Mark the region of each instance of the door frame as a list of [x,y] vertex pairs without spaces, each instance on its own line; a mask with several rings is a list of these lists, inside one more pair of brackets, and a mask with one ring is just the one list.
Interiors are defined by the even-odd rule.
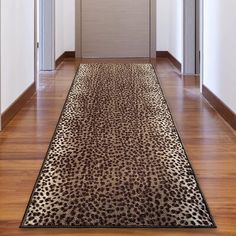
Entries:
[[[57,0],[39,0],[39,8],[40,15],[38,16],[39,18],[39,28],[40,32],[39,39],[40,37],[39,50],[39,70],[44,71],[50,71],[55,70],[55,27],[56,29],[55,22],[55,1]],[[37,30],[37,17],[36,19],[35,26],[37,32]],[[37,16],[37,1],[36,3],[36,18]],[[35,40],[37,41],[37,33],[36,34],[36,38]],[[37,42],[36,43],[36,51],[37,49]],[[37,54],[36,53],[36,58],[37,58]]]
[[37,19],[38,15],[37,10],[37,0],[34,0],[34,79],[36,86],[37,89],[37,83],[38,67],[38,41],[37,36],[38,32],[37,27]]
[[0,1],[0,132],[2,129],[2,120],[1,122],[2,114],[1,99],[2,98],[1,93],[1,80],[2,82],[1,77],[2,74],[1,69],[1,59],[2,61],[1,56],[2,55],[1,48],[2,45],[1,40],[1,29],[2,31],[1,26],[1,0]]
[[[76,57],[78,58],[82,58],[82,13],[81,15],[82,7],[82,1],[84,0],[75,0],[75,45]],[[149,15],[150,13],[150,23],[149,30],[150,28],[149,45],[150,45],[149,48],[150,48],[149,55],[150,58],[156,58],[156,0],[149,0],[150,10]]]
[[201,6],[200,4],[200,0],[196,0],[195,5],[196,3],[196,10],[195,8],[196,13],[196,17],[195,15],[196,21],[195,23],[196,27],[196,57],[195,62],[196,66],[195,70],[196,74],[200,74],[200,55],[201,47],[200,49],[201,35],[200,31],[201,29],[200,21],[201,17],[200,6]]
[[204,6],[204,0],[200,0],[200,91],[202,94],[202,90],[204,81],[204,50],[204,17],[205,13]]
[[81,13],[82,7],[82,0],[75,0],[75,52],[76,58],[82,58],[82,39],[81,41],[82,33],[82,26],[81,28],[82,21],[82,17]]
[[183,3],[183,74],[186,75],[191,75],[196,74],[196,0],[184,0]]
[[[204,0],[194,0],[196,6],[194,6],[192,2],[192,7],[191,5],[191,1],[194,1],[192,0],[184,0],[184,4],[183,8],[184,12],[183,29],[184,27],[183,44],[183,74],[198,75],[200,75],[200,92],[202,92],[202,87],[204,79]],[[200,70],[200,71],[196,70],[196,65],[199,64]],[[200,42],[196,42],[196,37],[197,33],[199,38],[199,41]],[[194,14],[195,22],[193,20],[193,16],[192,18],[191,13]],[[191,21],[187,23],[186,22],[186,18]],[[199,15],[199,19],[197,19],[196,14],[198,14]],[[199,7],[198,12],[197,11],[196,7]],[[190,59],[190,63],[192,64],[189,65],[189,57]],[[198,22],[198,26],[197,26],[196,22],[197,20]],[[195,44],[195,47],[193,44],[191,47],[191,43]],[[197,27],[199,27],[198,28],[199,32],[197,32]],[[196,46],[197,43],[199,44],[197,48]],[[198,54],[197,49],[199,49],[199,53]],[[188,34],[190,34],[190,38],[189,36]],[[192,8],[194,7],[194,10]],[[187,46],[190,45],[190,47]],[[195,70],[194,68],[195,65]]]

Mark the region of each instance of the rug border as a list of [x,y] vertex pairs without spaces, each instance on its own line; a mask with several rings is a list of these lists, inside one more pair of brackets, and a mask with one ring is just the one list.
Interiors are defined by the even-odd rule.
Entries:
[[[44,166],[47,160],[50,149],[58,128],[60,122],[65,108],[70,94],[80,69],[81,65],[92,64],[116,64],[114,63],[80,63],[76,71],[64,103],[54,131],[46,153],[40,169],[33,188],[29,199],[22,219],[19,228],[24,229],[81,229],[108,229],[106,228],[115,229],[134,229],[132,228],[141,229],[145,229],[149,228],[158,229],[216,229],[217,227],[206,200],[200,187],[196,176],[189,158],[182,140],[180,136],[174,119],[171,112],[170,107],[165,96],[162,86],[161,82],[158,77],[157,72],[153,63],[149,62],[150,63],[139,63],[142,65],[144,64],[151,65],[152,69],[154,72],[156,79],[159,84],[162,95],[165,101],[173,123],[177,132],[178,137],[184,150],[186,157],[191,169],[196,183],[210,217],[213,224],[212,226],[184,226],[180,225],[172,226],[108,226],[110,225],[104,226],[66,226],[60,225],[56,226],[28,226],[24,225],[25,220],[36,188],[37,184],[42,172]],[[140,64],[138,63],[117,63],[120,64]]]
[[[37,184],[41,175],[43,168],[45,164],[46,163],[50,148],[51,148],[52,144],[53,141],[56,135],[57,130],[63,114],[65,108],[68,100],[76,79],[77,75],[79,71],[81,63],[79,66],[76,71],[73,79],[67,94],[64,102],[58,119],[52,136],[45,155],[42,163],[34,185],[30,196],[28,202],[27,206],[20,224],[20,227],[18,228],[29,228],[29,226],[24,226],[24,222],[31,202],[33,197],[33,195],[36,189]],[[41,228],[37,226],[33,228]]]
[[155,74],[156,76],[157,81],[159,82],[161,91],[166,103],[173,122],[176,130],[177,132],[178,137],[184,150],[187,160],[190,166],[195,180],[198,188],[199,188],[200,193],[203,199],[204,203],[206,207],[210,217],[213,224],[213,228],[217,228],[217,226],[215,222],[214,218],[211,213],[210,209],[207,202],[202,190],[201,189],[198,179],[193,168],[193,166],[189,158],[189,156],[186,149],[183,141],[180,135],[175,121],[170,108],[169,104],[167,100],[163,89],[162,84],[159,78],[158,77],[157,71],[154,65],[151,63],[152,66]]

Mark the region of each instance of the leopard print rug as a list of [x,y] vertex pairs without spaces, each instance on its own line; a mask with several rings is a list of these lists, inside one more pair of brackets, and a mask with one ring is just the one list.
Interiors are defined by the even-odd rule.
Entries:
[[183,146],[180,139],[164,96],[154,70],[151,64],[111,64],[81,64],[69,93],[54,135],[23,219],[21,227],[164,227],[215,227],[214,223],[199,187]]

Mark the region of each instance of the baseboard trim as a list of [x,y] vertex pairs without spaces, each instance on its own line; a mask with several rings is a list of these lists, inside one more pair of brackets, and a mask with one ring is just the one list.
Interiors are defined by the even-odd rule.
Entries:
[[61,56],[56,59],[55,64],[56,67],[60,65],[66,58],[75,58],[75,51],[65,51]]
[[29,86],[16,100],[16,101],[12,103],[8,109],[4,112],[3,113],[1,119],[2,124],[1,124],[2,129],[6,126],[27,102],[35,93],[36,91],[36,84],[35,82]]
[[224,119],[235,131],[236,129],[236,114],[227,106],[210,90],[205,86],[203,84],[203,92],[202,90],[203,95],[207,100],[215,109]]
[[158,57],[161,58],[168,58],[179,71],[182,71],[182,65],[170,52],[166,51],[157,51],[156,54],[157,59]]

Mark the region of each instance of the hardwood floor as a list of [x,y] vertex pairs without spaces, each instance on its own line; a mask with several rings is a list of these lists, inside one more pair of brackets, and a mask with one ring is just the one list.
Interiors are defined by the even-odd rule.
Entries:
[[81,61],[68,60],[61,64],[55,72],[42,73],[39,78],[37,94],[31,99],[0,134],[0,236],[9,236],[21,235],[28,236],[56,235],[65,236],[73,235],[88,236],[115,235],[160,236],[211,235],[232,236],[236,234],[236,132],[232,130],[199,93],[199,82],[197,77],[188,76],[183,78],[167,59],[158,59],[156,64],[157,72],[177,127],[182,138],[188,155],[199,181],[202,190],[207,200],[212,213],[218,227],[217,229],[90,229],[18,229],[34,184],[52,136],[69,88],[77,68]]

